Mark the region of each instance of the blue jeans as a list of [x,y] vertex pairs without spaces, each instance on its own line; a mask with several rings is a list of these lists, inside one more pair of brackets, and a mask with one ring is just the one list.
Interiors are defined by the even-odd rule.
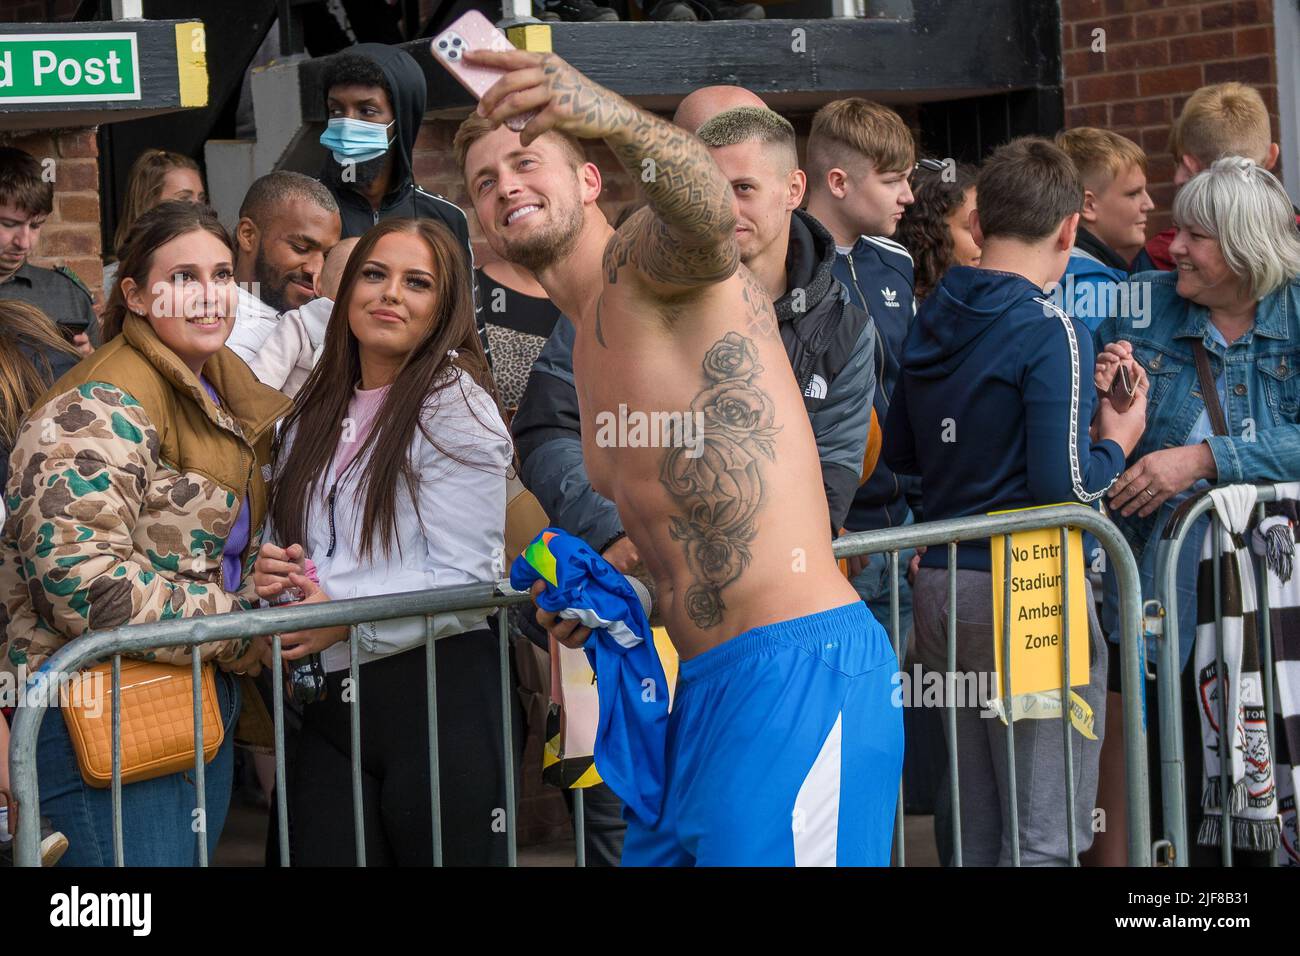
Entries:
[[[68,838],[69,847],[58,866],[111,866],[114,862],[111,788],[92,788],[83,781],[61,709],[50,708],[42,721],[38,737],[37,763],[41,813]],[[195,866],[198,858],[194,811],[198,806],[192,770],[121,786],[124,864],[128,866]],[[219,707],[225,728],[224,740],[213,759],[205,765],[206,834],[209,857],[213,854],[225,822],[232,788],[234,730],[240,702],[239,689],[231,676],[218,670],[216,680]]]
[[[870,554],[868,564],[851,582],[860,597],[886,632],[890,635],[890,556],[886,553]],[[900,668],[907,655],[908,637],[912,624],[912,592],[907,580],[907,566],[915,553],[914,549],[900,550],[898,555],[899,601],[899,650]],[[911,524],[913,520],[910,511],[905,524]]]
[[[1197,612],[1197,577],[1205,535],[1210,525],[1210,516],[1203,516],[1191,527],[1177,562],[1178,640],[1180,669],[1185,669],[1195,647]],[[1144,550],[1138,565],[1142,591],[1141,602],[1158,597],[1158,589],[1156,561],[1160,536],[1173,510],[1166,506],[1159,511],[1155,532]],[[1102,625],[1109,641],[1120,643],[1118,580],[1108,562],[1103,578]],[[1154,665],[1158,660],[1158,648],[1150,641],[1146,648],[1148,660]]]

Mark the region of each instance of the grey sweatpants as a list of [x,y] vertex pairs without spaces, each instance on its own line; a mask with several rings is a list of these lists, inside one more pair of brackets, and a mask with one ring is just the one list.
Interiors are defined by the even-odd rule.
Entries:
[[[1010,866],[1012,861],[1008,815],[1007,728],[997,716],[981,716],[981,705],[957,707],[956,729],[963,864],[969,866]],[[1062,723],[1060,719],[1020,719],[1013,725],[1020,860],[1024,866],[1069,865]],[[1107,657],[1103,635],[1095,617],[1090,586],[1087,594],[1090,628],[1090,678],[1088,686],[1073,688],[1094,709],[1095,742],[1072,730],[1077,851],[1081,853],[1091,845],[1100,752],[1105,723]],[[993,675],[992,576],[984,571],[957,570],[956,634],[958,674]],[[914,637],[919,658],[927,670],[947,671],[948,598],[946,569],[920,568],[913,592]],[[978,686],[999,694],[993,676],[980,676]]]

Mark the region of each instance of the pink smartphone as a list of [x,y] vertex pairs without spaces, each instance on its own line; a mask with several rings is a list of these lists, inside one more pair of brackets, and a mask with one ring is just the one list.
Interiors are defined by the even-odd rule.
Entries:
[[[455,21],[431,41],[431,53],[476,99],[480,99],[504,74],[502,70],[470,65],[464,61],[464,53],[470,50],[490,50],[508,52],[516,49],[505,35],[477,10],[470,10]],[[518,133],[537,113],[533,111],[510,119],[504,125]]]

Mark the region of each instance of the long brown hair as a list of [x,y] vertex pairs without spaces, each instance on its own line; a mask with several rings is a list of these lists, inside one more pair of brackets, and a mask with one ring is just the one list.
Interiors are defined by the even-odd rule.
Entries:
[[0,300],[0,436],[6,445],[12,445],[17,435],[21,420],[35,402],[53,383],[55,377],[48,353],[61,353],[76,361],[80,359],[80,353],[63,339],[53,322],[37,307],[19,300]]
[[907,207],[898,225],[894,239],[908,250],[914,261],[914,297],[919,304],[930,294],[953,263],[954,244],[946,219],[965,203],[967,191],[976,185],[976,170],[967,164],[959,163],[953,168],[952,181],[945,180],[946,170],[938,170],[919,165],[914,174],[912,188],[915,202]]
[[128,309],[122,289],[123,280],[129,277],[140,287],[144,288],[156,249],[176,238],[193,231],[204,230],[233,250],[230,236],[211,208],[181,200],[172,200],[157,205],[140,216],[128,234],[121,250],[122,257],[118,272],[101,317],[102,339],[106,343],[120,333]]
[[426,219],[386,219],[362,235],[346,263],[327,329],[321,357],[295,399],[294,407],[282,424],[273,450],[274,476],[269,513],[283,544],[305,541],[310,502],[326,478],[343,430],[352,391],[361,379],[360,350],[347,316],[362,267],[382,237],[399,231],[419,238],[427,245],[433,258],[437,304],[427,332],[406,357],[375,418],[374,425],[349,467],[364,467],[360,480],[364,502],[359,554],[371,557],[377,541],[386,558],[396,537],[398,484],[404,485],[418,509],[420,476],[409,453],[418,430],[439,452],[463,464],[464,460],[442,446],[426,427],[425,416],[431,398],[450,388],[464,391],[448,373],[455,366],[495,398],[496,393],[476,327],[469,267],[459,244],[445,227]]
[[132,165],[129,175],[126,195],[113,240],[113,253],[118,256],[133,225],[143,213],[157,205],[166,175],[174,169],[182,168],[192,170],[201,177],[199,166],[193,159],[182,154],[161,149],[154,148],[143,151]]

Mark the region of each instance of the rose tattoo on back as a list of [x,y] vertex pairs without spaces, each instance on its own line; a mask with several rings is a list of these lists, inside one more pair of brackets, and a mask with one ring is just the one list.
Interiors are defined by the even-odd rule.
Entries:
[[690,449],[678,445],[665,458],[659,478],[684,513],[671,519],[670,535],[685,544],[688,565],[697,581],[686,592],[687,612],[697,627],[708,628],[720,624],[727,609],[721,591],[744,573],[752,557],[749,547],[756,535],[755,517],[763,502],[762,459],[775,462],[774,436],[781,430],[775,426],[773,401],[753,382],[762,371],[754,341],[731,331],[708,350],[702,363],[707,385],[692,401],[691,410],[703,424],[698,447]]

